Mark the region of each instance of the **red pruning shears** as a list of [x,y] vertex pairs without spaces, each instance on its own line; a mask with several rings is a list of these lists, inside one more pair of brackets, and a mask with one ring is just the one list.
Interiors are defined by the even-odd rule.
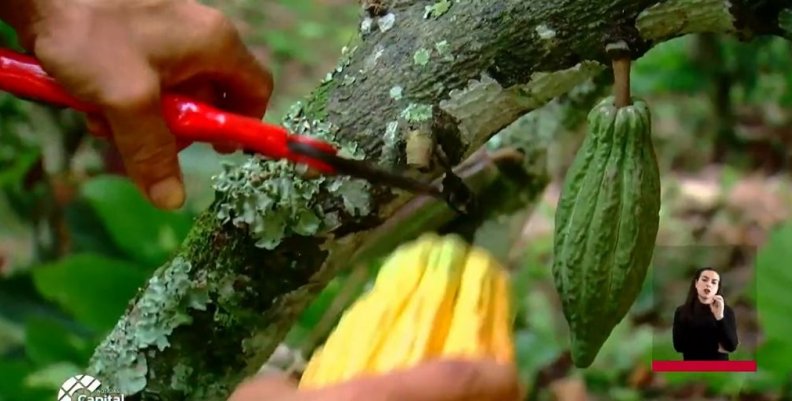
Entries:
[[[284,159],[307,166],[327,175],[341,174],[364,179],[417,193],[427,194],[445,200],[452,209],[464,213],[471,198],[465,186],[458,177],[450,177],[448,172],[443,181],[442,188],[394,173],[379,169],[364,161],[345,158],[337,155],[337,149],[330,143],[310,136],[291,134],[283,127],[267,123],[257,119],[220,110],[210,105],[175,94],[164,94],[162,98],[164,118],[170,130],[176,137],[180,150],[194,142],[214,143],[219,142],[234,142],[247,152],[255,153],[271,159]],[[74,109],[81,112],[91,113],[97,110],[95,106],[81,101],[67,93],[53,78],[46,73],[35,58],[6,49],[0,49],[0,89],[21,98]]]

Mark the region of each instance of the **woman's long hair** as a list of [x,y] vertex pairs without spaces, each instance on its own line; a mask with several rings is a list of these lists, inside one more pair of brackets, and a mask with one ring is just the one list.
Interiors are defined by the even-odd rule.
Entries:
[[[696,289],[696,283],[704,271],[712,271],[716,272],[718,271],[711,267],[704,267],[697,270],[696,271],[692,280],[690,283],[686,299],[680,311],[683,318],[688,319],[694,317],[695,308],[698,303],[698,293]],[[720,278],[718,284],[718,288],[715,295],[721,295],[723,284],[722,278]]]

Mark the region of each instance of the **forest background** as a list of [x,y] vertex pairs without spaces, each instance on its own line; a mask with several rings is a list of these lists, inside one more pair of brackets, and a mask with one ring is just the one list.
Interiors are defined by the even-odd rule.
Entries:
[[[792,251],[792,42],[777,37],[757,38],[743,44],[733,36],[689,35],[657,45],[633,64],[632,91],[652,105],[654,138],[663,177],[663,199],[657,264],[675,268],[655,269],[627,318],[617,327],[591,368],[581,371],[571,367],[565,323],[550,278],[554,209],[563,175],[585,133],[586,105],[576,114],[560,115],[557,100],[517,121],[511,129],[554,138],[546,160],[551,179],[536,206],[485,226],[488,240],[481,242],[513,269],[518,311],[516,341],[521,377],[534,388],[536,399],[577,400],[584,393],[592,400],[691,399],[726,400],[768,400],[792,398],[792,321],[788,320]],[[118,320],[135,291],[182,243],[197,217],[213,200],[212,176],[220,172],[222,160],[243,161],[244,155],[219,156],[206,146],[194,145],[181,154],[190,199],[183,211],[169,213],[152,209],[126,180],[118,177],[118,159],[103,143],[87,138],[80,119],[73,113],[37,105],[0,93],[0,400],[50,401],[65,377],[83,372],[93,351]],[[279,123],[291,105],[312,89],[336,65],[341,50],[359,30],[360,4],[342,0],[234,1],[214,2],[232,17],[251,47],[273,70],[277,87],[266,120]],[[715,266],[723,276],[726,300],[737,312],[744,345],[735,357],[759,359],[758,373],[660,374],[651,372],[650,359],[677,358],[670,343],[671,317],[687,287],[692,270],[703,265]],[[311,349],[325,334],[339,312],[335,300],[352,298],[374,274],[377,266],[354,267],[336,277],[302,315],[284,342],[294,349]],[[0,25],[0,46],[15,47],[13,31]]]

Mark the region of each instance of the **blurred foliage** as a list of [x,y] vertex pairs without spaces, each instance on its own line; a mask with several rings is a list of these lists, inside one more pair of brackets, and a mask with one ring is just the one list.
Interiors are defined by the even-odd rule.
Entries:
[[[0,401],[51,401],[64,378],[83,371],[94,348],[112,328],[134,294],[154,270],[175,252],[192,226],[194,216],[213,199],[209,181],[224,158],[239,159],[241,155],[220,156],[197,144],[181,153],[190,203],[180,212],[162,212],[151,207],[128,181],[119,176],[107,145],[87,137],[77,115],[24,102],[0,92],[0,277]],[[712,397],[741,394],[792,395],[792,345],[789,341],[791,303],[786,290],[792,286],[788,260],[792,259],[792,223],[775,228],[750,263],[726,268],[735,290],[729,299],[747,311],[761,309],[756,327],[745,326],[747,347],[734,356],[749,359],[755,351],[761,372],[753,374],[652,374],[651,358],[677,358],[670,343],[669,316],[695,265],[704,263],[723,264],[722,251],[702,252],[657,251],[654,268],[630,314],[613,332],[591,369],[575,370],[568,361],[568,332],[551,281],[552,244],[551,225],[532,235],[513,263],[516,313],[516,344],[520,374],[537,400],[551,399],[560,377],[582,382],[593,399],[627,400]],[[661,227],[688,245],[698,240],[691,216],[674,212],[678,175],[696,175],[715,163],[725,163],[718,186],[727,191],[754,173],[783,177],[787,187],[792,140],[792,48],[789,41],[762,37],[745,44],[729,37],[689,36],[660,44],[635,63],[632,81],[635,95],[647,98],[653,109],[655,142],[664,177],[664,207]],[[267,120],[278,121],[291,103],[311,90],[335,64],[341,50],[356,34],[359,3],[301,0],[260,2],[251,0],[209,1],[233,17],[249,46],[272,68],[277,86]],[[351,266],[335,278],[300,317],[285,342],[310,353],[336,321],[341,310],[369,285],[379,265]],[[560,178],[582,138],[585,108],[540,126],[551,131],[554,177]],[[532,220],[551,224],[554,208],[547,200],[536,206]],[[13,31],[0,23],[0,45],[17,48]],[[659,266],[676,263],[687,268],[654,270]],[[756,274],[740,273],[755,268]]]
[[266,116],[267,121],[279,122],[283,117],[295,99],[309,93],[326,74],[335,67],[342,48],[353,40],[358,30],[357,22],[360,8],[358,2],[346,0],[279,0],[275,1],[239,0],[225,1],[205,0],[202,2],[218,7],[235,20],[248,45],[252,47],[263,62],[271,69],[275,82],[275,87],[271,104]]

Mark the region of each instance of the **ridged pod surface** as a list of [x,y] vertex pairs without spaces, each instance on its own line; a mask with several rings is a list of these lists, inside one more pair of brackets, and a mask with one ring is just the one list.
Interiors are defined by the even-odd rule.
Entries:
[[612,96],[601,100],[588,114],[589,131],[566,175],[556,212],[554,246],[553,277],[570,330],[571,352],[576,367],[589,367],[615,326],[622,320],[634,302],[641,289],[653,254],[659,222],[660,196],[660,176],[651,136],[651,115],[646,103],[639,99],[632,99],[632,105],[618,109]]
[[508,272],[484,250],[469,246],[460,238],[454,235],[439,236],[430,232],[396,249],[382,267],[371,289],[346,310],[323,346],[314,352],[300,380],[300,388],[317,388],[341,382],[367,374],[377,374],[410,367],[436,357],[486,358],[513,364],[514,356]]

